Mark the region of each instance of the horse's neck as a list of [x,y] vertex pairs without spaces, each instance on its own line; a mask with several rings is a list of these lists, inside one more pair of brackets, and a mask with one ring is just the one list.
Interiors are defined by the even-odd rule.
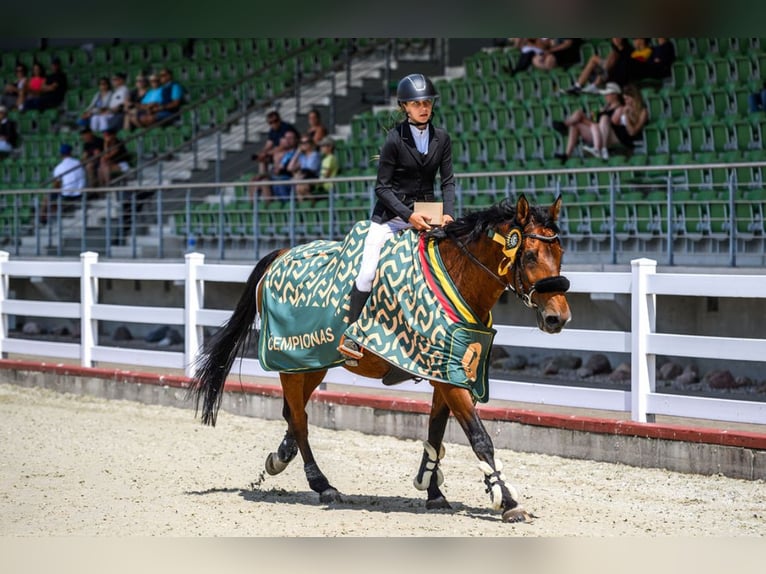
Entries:
[[471,308],[477,316],[486,322],[490,312],[504,290],[499,278],[495,276],[499,260],[489,242],[475,242],[471,245],[465,244],[465,249],[469,250],[487,269],[483,268],[466,254],[460,246],[453,241],[444,240],[439,242],[440,254],[446,270],[464,300]]

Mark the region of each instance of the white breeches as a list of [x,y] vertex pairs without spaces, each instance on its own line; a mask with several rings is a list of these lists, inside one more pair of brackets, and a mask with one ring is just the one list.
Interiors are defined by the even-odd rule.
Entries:
[[410,224],[397,217],[383,224],[371,222],[365,240],[360,270],[355,282],[356,286],[359,291],[367,292],[371,291],[379,259],[381,249],[386,240],[391,237],[394,233],[400,230],[411,227]]

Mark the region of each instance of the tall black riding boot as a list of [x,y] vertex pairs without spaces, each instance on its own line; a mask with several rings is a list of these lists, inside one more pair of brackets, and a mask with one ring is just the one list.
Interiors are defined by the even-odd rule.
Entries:
[[[370,291],[359,291],[355,283],[350,294],[350,309],[348,315],[348,325],[353,324],[359,317],[370,294]],[[358,359],[362,358],[363,354],[358,344],[343,336],[338,350],[348,358],[346,364],[350,366],[355,366]]]

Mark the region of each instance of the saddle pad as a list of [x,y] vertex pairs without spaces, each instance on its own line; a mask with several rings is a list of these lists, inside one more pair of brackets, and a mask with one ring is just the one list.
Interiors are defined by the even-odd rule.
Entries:
[[317,370],[343,363],[345,359],[337,350],[341,335],[346,327],[346,317],[349,307],[349,294],[358,271],[369,221],[356,223],[342,242],[319,240],[295,247],[276,259],[262,279],[261,331],[259,339],[259,359],[263,369],[284,372],[295,372]]
[[476,401],[485,402],[489,399],[487,361],[496,330],[483,324],[463,300],[445,270],[434,241],[410,232],[404,234],[390,244],[381,260],[371,296],[359,320],[346,330],[346,335],[363,347],[366,352],[373,352],[401,369],[419,377],[448,383],[470,389]]
[[369,222],[356,223],[343,242],[316,241],[292,249],[276,259],[262,280],[261,331],[259,341],[259,359],[263,369],[284,372],[306,372],[340,365],[346,360],[337,350],[341,334],[345,334],[360,345],[414,376],[454,384],[471,390],[477,401],[486,402],[488,398],[486,362],[495,332],[481,323],[456,291],[444,269],[433,241],[427,242],[412,230],[395,235],[384,244],[371,295],[358,321],[347,328],[346,318],[349,308],[349,294],[358,270]]

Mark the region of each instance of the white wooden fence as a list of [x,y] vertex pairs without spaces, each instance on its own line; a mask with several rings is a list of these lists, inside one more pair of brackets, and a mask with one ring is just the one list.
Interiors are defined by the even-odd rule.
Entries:
[[[245,283],[253,267],[245,265],[205,264],[203,254],[187,253],[184,263],[100,263],[95,252],[82,253],[80,261],[11,261],[7,252],[0,251],[0,353],[5,357],[9,353],[79,360],[83,367],[105,362],[148,367],[183,369],[188,375],[202,341],[202,327],[218,327],[229,317],[231,310],[204,309],[204,287],[207,282]],[[631,385],[629,391],[532,383],[491,379],[491,399],[630,412],[633,421],[652,421],[656,414],[761,424],[766,424],[766,402],[686,396],[655,392],[655,355],[699,357],[761,362],[766,359],[766,339],[753,339],[656,333],[656,295],[766,298],[766,275],[714,275],[657,273],[655,260],[639,259],[632,261],[632,272],[568,272],[572,292],[631,295],[631,331],[566,329],[554,337],[527,326],[497,325],[496,344],[512,346],[523,340],[526,347],[631,354]],[[185,352],[142,350],[98,345],[98,321],[177,325],[185,330]],[[163,280],[185,283],[184,308],[99,304],[98,279]],[[76,319],[81,323],[81,344],[9,338],[8,317],[16,315]],[[80,278],[81,302],[56,302],[8,299],[9,277]],[[325,381],[356,386],[379,386],[379,381],[353,375],[344,369],[331,369]],[[243,359],[233,370],[246,375],[276,377],[276,373],[264,371],[256,359]],[[404,382],[398,389],[420,392],[431,392],[427,385]]]

